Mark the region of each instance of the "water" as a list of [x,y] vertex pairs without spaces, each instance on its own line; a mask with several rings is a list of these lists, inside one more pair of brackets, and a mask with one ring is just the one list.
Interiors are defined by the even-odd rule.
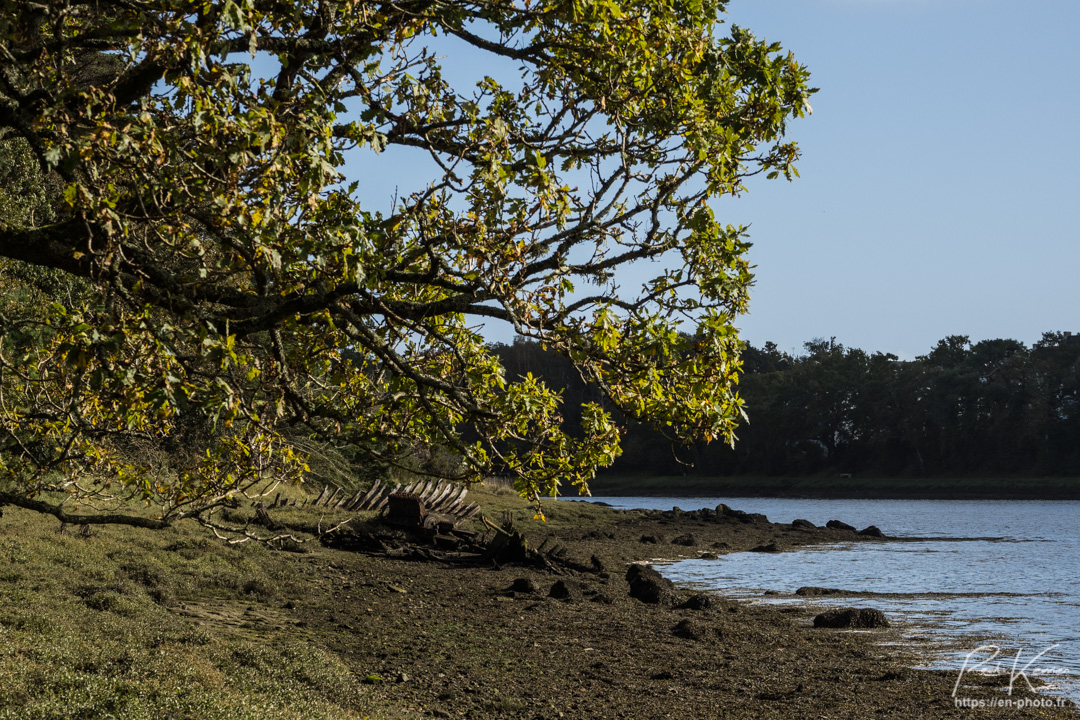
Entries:
[[[675,582],[720,591],[725,595],[760,602],[877,607],[902,624],[907,641],[921,644],[950,637],[950,650],[940,650],[927,664],[933,667],[960,668],[970,652],[989,642],[1002,647],[1001,666],[1009,670],[1020,652],[1018,669],[1052,646],[1034,665],[1045,670],[1041,677],[1053,684],[1050,690],[1080,699],[1080,684],[1059,674],[1080,675],[1080,501],[821,500],[761,498],[604,498],[600,500],[619,508],[682,509],[712,508],[722,502],[744,511],[766,514],[771,521],[786,523],[800,517],[820,525],[834,518],[860,528],[873,524],[892,537],[922,539],[882,543],[842,543],[779,553],[733,553],[714,560],[688,559],[659,568]],[[887,597],[801,598],[791,594],[802,585],[891,594]],[[989,651],[972,655],[972,663],[988,657]],[[764,597],[765,590],[781,593]]]

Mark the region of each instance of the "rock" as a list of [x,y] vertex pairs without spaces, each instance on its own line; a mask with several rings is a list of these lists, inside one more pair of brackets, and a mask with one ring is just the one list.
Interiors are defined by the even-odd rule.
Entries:
[[599,592],[591,598],[590,597],[590,602],[601,604],[605,604],[610,605],[614,603],[614,599],[607,595],[601,592]]
[[705,639],[706,635],[705,628],[699,623],[689,620],[684,619],[675,625],[670,632],[678,637],[699,641]]
[[856,532],[856,528],[850,525],[840,521],[836,520],[831,520],[826,523],[827,528],[835,529],[848,530],[846,531]]
[[828,588],[812,586],[805,586],[797,589],[794,593],[799,596],[812,597],[828,596],[847,595],[852,594],[848,591],[834,588]]
[[399,672],[396,678],[396,682],[403,683],[410,681],[410,676],[403,672]]
[[592,555],[590,559],[590,563],[593,569],[598,573],[603,573],[607,570],[604,564],[596,555]]
[[676,606],[681,609],[704,610],[713,606],[714,600],[710,595],[699,593],[692,596],[682,603]]
[[719,557],[714,553],[708,552],[704,552],[700,554],[699,559],[704,560],[715,560]]
[[807,520],[803,519],[795,519],[791,524],[793,527],[809,529],[817,529],[817,526],[813,523]]
[[775,553],[782,551],[775,541],[772,542],[752,548],[750,552]]
[[683,546],[693,546],[697,544],[694,535],[687,533],[689,534],[682,535],[672,539],[671,544]]
[[653,604],[668,604],[672,601],[674,593],[674,584],[649,565],[634,564],[627,570],[626,579],[630,586],[629,595],[643,602]]
[[548,595],[553,598],[570,601],[576,601],[581,599],[582,592],[580,587],[575,583],[562,580],[557,580],[551,587]]
[[858,532],[858,534],[862,536],[875,537],[881,538],[885,537],[884,533],[877,527],[872,525]]
[[509,592],[536,593],[539,589],[534,581],[528,578],[519,578],[514,580],[506,590]]
[[827,628],[888,628],[890,624],[886,617],[880,610],[868,608],[844,608],[825,611],[814,618],[814,627]]
[[642,535],[639,541],[640,543],[651,544],[657,544],[663,541],[662,536],[656,535]]
[[759,513],[744,513],[745,517],[749,519],[745,522],[758,523],[769,523],[768,519],[766,515]]

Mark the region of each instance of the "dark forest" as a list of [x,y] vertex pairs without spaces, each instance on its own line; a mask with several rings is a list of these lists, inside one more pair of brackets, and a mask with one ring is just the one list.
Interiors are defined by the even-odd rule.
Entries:
[[[996,339],[972,343],[967,336],[951,336],[939,341],[928,353],[908,362],[889,354],[845,347],[833,339],[808,341],[800,355],[783,352],[772,342],[744,348],[740,392],[749,421],[741,425],[734,448],[718,442],[688,446],[674,444],[661,431],[624,417],[623,453],[608,472],[665,475],[746,476],[845,473],[873,476],[1032,476],[1080,474],[1080,337],[1067,332],[1047,332],[1031,348],[1016,340]],[[564,411],[571,417],[582,401],[603,402],[602,391],[581,381],[568,360],[544,351],[538,344],[518,339],[513,344],[495,346],[511,377],[529,372],[564,391]]]

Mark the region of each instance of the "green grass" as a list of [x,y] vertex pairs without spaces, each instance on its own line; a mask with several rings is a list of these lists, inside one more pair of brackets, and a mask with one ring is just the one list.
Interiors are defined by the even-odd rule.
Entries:
[[731,497],[744,496],[765,496],[863,498],[927,498],[1080,499],[1080,478],[883,478],[820,476],[792,478],[786,477],[707,477],[685,476],[672,477],[637,475],[604,475],[591,484],[594,495],[701,496]]
[[506,513],[511,516],[515,525],[524,531],[570,527],[598,527],[615,524],[621,517],[620,513],[589,503],[565,502],[548,497],[541,498],[544,520],[538,519],[533,507],[522,500],[512,488],[505,484],[493,482],[471,489],[468,502],[480,502],[486,517],[495,522],[500,522]]
[[[186,601],[204,608],[281,614],[281,604],[306,593],[299,566],[314,556],[275,551],[258,544],[226,545],[192,523],[157,532],[116,526],[96,529],[90,537],[59,533],[56,521],[29,511],[6,508],[0,522],[0,719],[121,718],[127,720],[175,718],[239,720],[334,718],[402,718],[391,709],[371,707],[359,678],[316,638],[287,628],[258,632],[259,623],[226,623],[182,614],[175,609]],[[308,521],[319,522],[310,509]]]

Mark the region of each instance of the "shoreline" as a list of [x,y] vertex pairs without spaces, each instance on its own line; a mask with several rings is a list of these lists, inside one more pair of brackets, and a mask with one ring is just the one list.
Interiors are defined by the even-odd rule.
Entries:
[[[442,572],[442,584],[453,582],[453,595],[468,602],[453,607],[455,629],[467,642],[451,642],[436,664],[443,672],[429,670],[430,659],[398,642],[384,643],[379,652],[387,656],[370,669],[381,677],[405,674],[418,687],[387,687],[387,699],[401,692],[434,717],[494,717],[525,720],[545,718],[781,718],[818,716],[841,717],[970,717],[970,708],[956,706],[952,693],[958,674],[953,670],[916,668],[933,654],[880,642],[901,640],[904,623],[884,630],[854,631],[813,628],[806,606],[782,607],[733,599],[715,591],[711,605],[701,611],[679,606],[701,590],[676,586],[672,600],[651,605],[629,596],[625,577],[628,564],[749,550],[773,543],[779,550],[852,539],[881,542],[844,530],[781,525],[756,517],[709,518],[707,513],[568,507],[549,507],[549,524],[518,522],[534,547],[546,542],[564,546],[571,557],[603,570],[562,576],[523,567],[459,568]],[[1045,695],[1017,688],[1031,707],[981,708],[980,717],[1077,717],[1075,706],[1044,708]],[[397,566],[407,577],[408,596],[390,597],[415,617],[432,593],[430,569],[423,563]],[[987,702],[999,696],[1000,678],[972,677],[961,699]],[[503,658],[510,655],[527,677],[507,671]],[[560,582],[567,596],[554,597]]]
[[1052,500],[1071,501],[1080,500],[1080,479],[1072,478],[845,478],[833,476],[825,477],[788,478],[774,477],[729,478],[642,476],[599,476],[589,485],[592,497],[667,497],[678,498],[701,497],[729,498],[834,499],[947,500]]
[[[0,524],[0,568],[6,579],[0,589],[0,717],[65,717],[74,691],[86,717],[216,717],[222,720],[426,720],[433,718],[520,720],[782,719],[896,717],[972,718],[971,709],[954,704],[955,671],[915,669],[926,655],[907,646],[880,644],[901,640],[904,626],[855,632],[812,627],[807,609],[746,602],[710,592],[708,601],[686,602],[701,591],[674,586],[658,604],[632,597],[626,574],[633,563],[774,547],[778,551],[843,540],[881,542],[846,530],[771,523],[762,516],[729,512],[622,511],[586,503],[550,503],[546,523],[533,518],[533,509],[506,489],[478,487],[470,494],[491,520],[511,519],[533,548],[545,547],[559,562],[543,567],[485,560],[473,553],[443,549],[362,513],[349,522],[350,531],[378,541],[344,550],[312,543],[302,552],[274,551],[256,544],[224,545],[189,524],[155,532],[118,527],[101,527],[88,536],[62,532],[29,511],[7,508]],[[1076,707],[984,707],[979,718],[1077,718]],[[292,506],[271,511],[277,519],[316,526],[350,520],[318,508]],[[965,677],[964,700],[1002,698],[1000,677]],[[1018,700],[1041,702],[1044,696],[1019,687]],[[469,520],[468,528],[483,536],[484,523]],[[162,688],[162,677],[182,679]],[[255,513],[243,507],[239,520]]]

